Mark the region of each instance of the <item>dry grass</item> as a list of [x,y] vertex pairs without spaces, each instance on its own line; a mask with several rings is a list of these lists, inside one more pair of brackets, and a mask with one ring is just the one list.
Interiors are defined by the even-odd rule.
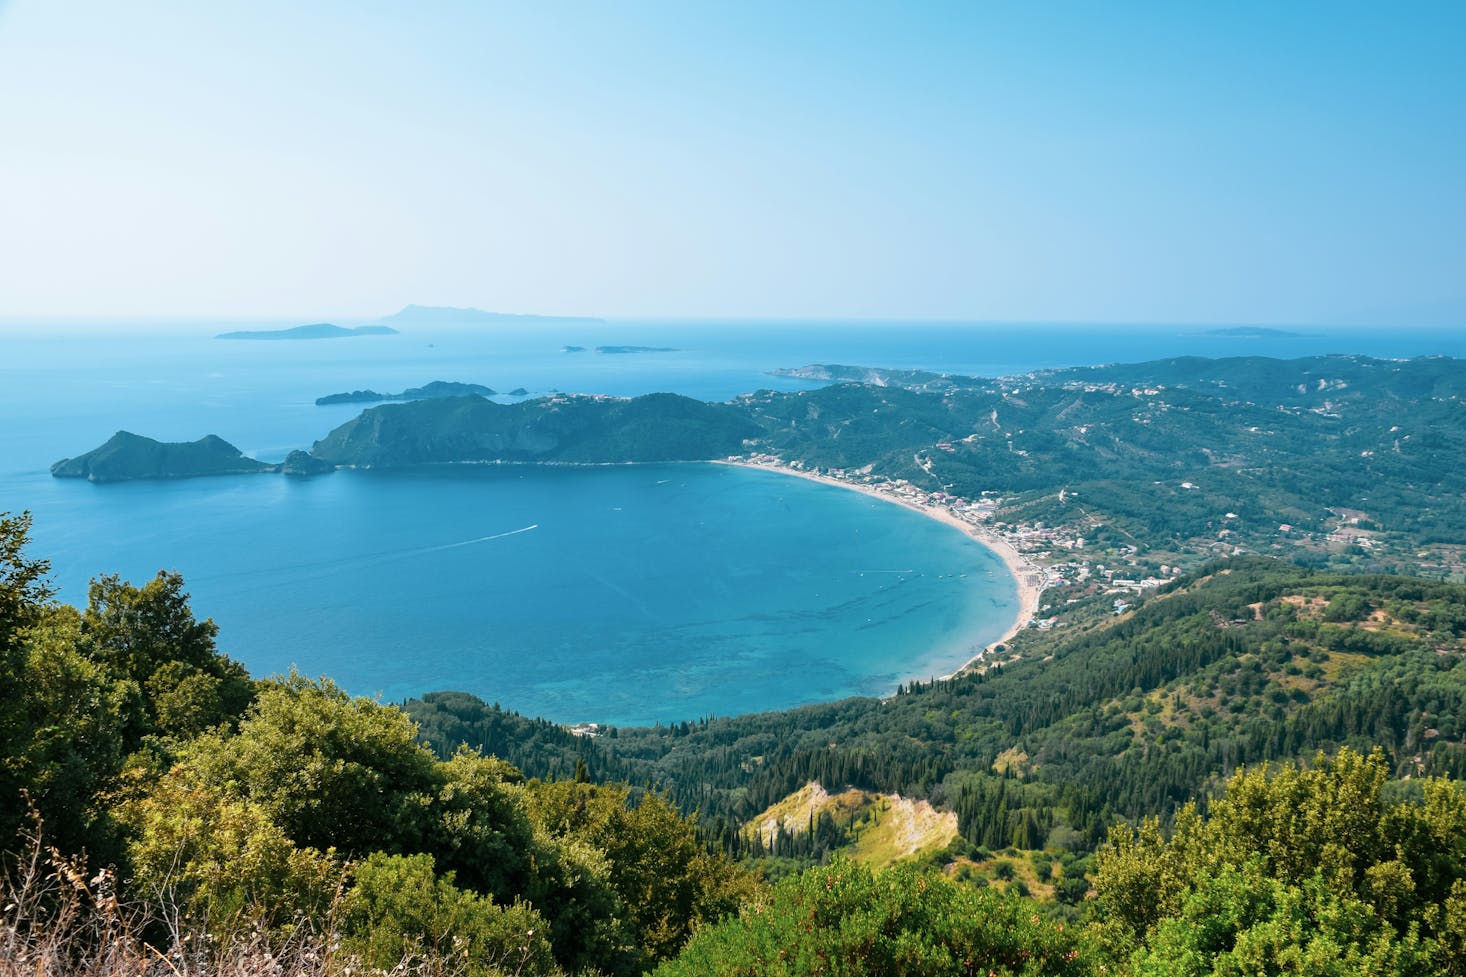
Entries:
[[[186,919],[179,900],[168,892],[159,892],[153,900],[130,901],[119,895],[116,876],[108,869],[89,873],[84,862],[43,844],[40,818],[33,813],[30,825],[20,836],[22,854],[4,863],[0,892],[0,977],[373,977],[461,977],[469,968],[467,961],[413,952],[389,970],[364,967],[355,957],[342,951],[336,925],[340,900],[321,920],[304,919],[287,928],[269,928],[260,924],[242,926],[220,940]],[[473,968],[507,976],[519,972],[519,967]]]
[[301,925],[286,937],[256,926],[219,945],[205,933],[185,925],[175,900],[164,898],[155,903],[129,903],[118,896],[117,880],[110,869],[89,873],[83,861],[67,856],[43,844],[39,818],[33,817],[31,826],[21,834],[23,853],[10,864],[0,884],[3,913],[0,917],[0,977],[265,977],[269,975],[308,977],[349,974],[355,969],[335,954],[336,936]]

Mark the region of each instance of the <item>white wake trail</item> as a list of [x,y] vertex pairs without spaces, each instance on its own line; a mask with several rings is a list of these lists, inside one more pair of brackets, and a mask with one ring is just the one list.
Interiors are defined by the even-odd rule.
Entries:
[[531,531],[539,528],[537,523],[514,530],[482,537],[424,548],[414,551],[414,554],[435,552],[472,545],[513,536]]

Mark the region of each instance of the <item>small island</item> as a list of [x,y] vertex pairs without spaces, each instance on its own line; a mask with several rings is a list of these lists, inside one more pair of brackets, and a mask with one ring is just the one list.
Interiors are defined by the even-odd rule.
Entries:
[[574,353],[585,352],[587,348],[583,346],[573,345],[565,345],[561,347],[563,353]]
[[619,355],[653,353],[663,353],[680,352],[677,348],[625,345],[617,345],[613,346],[595,346],[595,352],[599,354]]
[[186,478],[200,476],[277,472],[280,467],[249,458],[231,444],[213,434],[192,442],[162,442],[121,430],[103,445],[80,456],[61,460],[51,466],[51,475],[58,478],[84,478],[93,482]]
[[398,330],[386,325],[368,325],[351,328],[342,327],[331,323],[315,323],[277,330],[233,331],[216,335],[215,339],[242,340],[311,340],[341,338],[370,335],[385,335],[398,334]]
[[1302,334],[1281,329],[1255,326],[1238,326],[1209,329],[1202,335],[1218,338],[1262,339],[1291,338],[1299,338]]
[[[497,392],[491,388],[477,384],[438,380],[397,393],[381,393],[369,389],[330,394],[316,399],[315,404],[319,406],[347,403],[375,403],[391,401],[407,401],[445,397],[469,396],[494,397]],[[518,392],[511,395],[518,396],[526,395],[522,388],[518,388]]]

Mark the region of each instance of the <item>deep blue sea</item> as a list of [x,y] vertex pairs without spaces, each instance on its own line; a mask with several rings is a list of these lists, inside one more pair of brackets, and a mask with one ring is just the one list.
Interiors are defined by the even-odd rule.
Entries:
[[[636,466],[576,469],[497,466],[409,473],[343,472],[311,480],[250,476],[109,485],[51,479],[50,463],[92,449],[121,428],[167,441],[219,435],[257,458],[276,461],[356,414],[358,406],[315,407],[316,396],[360,387],[392,392],[440,378],[514,389],[631,395],[666,390],[716,401],[759,388],[798,389],[808,384],[769,376],[770,369],[822,362],[1002,375],[1046,367],[1134,361],[1174,355],[1300,355],[1346,352],[1395,357],[1466,354],[1466,337],[1439,330],[1301,330],[1295,338],[1222,338],[1196,328],[974,324],[611,321],[606,323],[403,326],[400,335],[315,341],[251,342],[212,339],[227,328],[280,328],[298,323],[0,323],[0,511],[32,510],[34,555],[50,559],[61,599],[82,604],[90,577],[115,572],[140,584],[163,567],[183,573],[197,613],[220,624],[220,646],[260,676],[290,670],[331,677],[350,691],[395,700],[437,689],[463,689],[531,716],[629,725],[730,714],[892,691],[899,682],[946,673],[1004,630],[1016,613],[1015,590],[997,558],[962,534],[897,506],[786,476],[710,465]],[[560,352],[565,344],[667,346],[678,352],[623,355]]]

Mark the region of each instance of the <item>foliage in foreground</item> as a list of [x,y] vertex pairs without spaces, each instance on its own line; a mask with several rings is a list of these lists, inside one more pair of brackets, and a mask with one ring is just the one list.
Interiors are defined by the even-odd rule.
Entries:
[[1205,819],[1190,805],[1178,817],[1172,838],[1164,838],[1154,818],[1135,829],[1117,826],[1098,858],[1096,913],[1106,942],[1115,954],[1129,957],[1135,975],[1229,975],[1234,974],[1401,975],[1466,973],[1466,791],[1459,783],[1436,779],[1407,783],[1408,796],[1392,799],[1386,762],[1378,750],[1366,758],[1346,748],[1331,760],[1320,756],[1313,767],[1256,768],[1235,774]]
[[962,975],[1076,977],[1094,972],[1093,953],[1079,934],[1037,914],[1030,900],[962,885],[939,874],[922,872],[907,864],[880,871],[839,859],[780,882],[768,898],[746,907],[740,917],[700,931],[677,958],[656,970],[657,977],[759,977],[763,975],[820,975],[862,977],[958,977]]
[[[0,815],[11,838],[29,797],[62,853],[44,860],[38,840],[1,860],[0,974],[120,975],[372,972],[499,977],[504,974],[791,974],[1036,975],[1466,974],[1466,788],[1445,779],[1391,781],[1394,760],[1345,748],[1307,764],[1243,769],[1205,811],[1187,805],[1168,830],[1156,819],[1116,829],[1096,859],[1095,899],[1085,900],[1081,862],[1061,863],[1091,925],[1064,922],[1034,901],[905,864],[880,873],[840,860],[787,877],[771,891],[703,845],[691,823],[663,795],[622,786],[528,780],[510,763],[467,749],[435,757],[403,712],[300,677],[254,683],[214,648],[212,623],[195,621],[178,578],[165,574],[141,588],[103,577],[83,612],[50,603],[42,564],[22,557],[26,520],[0,517]],[[1267,630],[1280,649],[1330,625],[1372,678],[1374,660],[1410,655],[1443,681],[1413,687],[1436,740],[1458,735],[1452,694],[1462,624],[1444,590],[1396,581],[1393,601],[1374,606],[1339,588],[1308,592],[1306,613],[1237,572],[1230,615],[1174,595],[1155,605],[1171,619],[1206,623],[1230,637],[1246,626]],[[1089,651],[1150,649],[1149,614],[1107,635]],[[1017,704],[1028,706],[1067,682],[1036,683]]]
[[[295,977],[321,977],[339,973],[353,961],[339,950],[337,934],[301,925],[287,934],[256,927],[226,940],[213,940],[206,931],[190,926],[167,896],[149,901],[130,901],[120,894],[116,873],[108,870],[89,872],[84,863],[43,845],[38,817],[19,837],[24,849],[7,863],[0,882],[4,911],[0,918],[0,977],[34,977],[48,973],[70,977],[149,977],[186,974],[239,977],[289,973]],[[397,972],[405,977],[413,971],[400,967]]]
[[[215,647],[213,622],[195,620],[179,577],[165,573],[139,588],[113,577],[96,580],[84,611],[54,604],[44,584],[45,563],[24,557],[29,518],[0,516],[0,869],[20,867],[13,850],[30,804],[57,850],[91,863],[117,890],[75,912],[75,928],[13,923],[13,935],[54,947],[127,946],[167,948],[190,933],[218,948],[264,940],[268,947],[329,930],[342,952],[378,968],[426,967],[470,974],[640,973],[676,952],[694,927],[733,912],[758,885],[749,874],[703,848],[694,824],[657,793],[589,784],[528,781],[507,762],[465,749],[439,760],[419,742],[417,726],[399,710],[299,676],[255,682]],[[48,912],[86,872],[70,867],[35,906]],[[119,905],[138,923],[123,940],[109,921]],[[10,881],[16,906],[27,883]]]

